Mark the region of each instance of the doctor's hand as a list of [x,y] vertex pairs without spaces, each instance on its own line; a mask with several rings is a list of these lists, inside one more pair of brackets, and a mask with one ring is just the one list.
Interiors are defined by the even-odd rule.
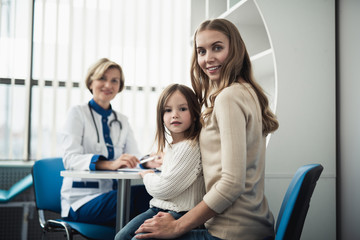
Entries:
[[121,168],[125,168],[126,167],[131,168],[135,168],[136,167],[138,163],[140,163],[139,159],[136,157],[132,155],[128,154],[122,154],[119,158],[113,161],[113,163],[115,168],[114,170]]
[[139,162],[139,159],[136,157],[132,155],[128,154],[123,154],[118,158],[116,159],[111,161],[109,160],[100,160],[96,162],[96,169],[107,170],[118,170],[116,169],[127,167],[132,168],[136,167]]

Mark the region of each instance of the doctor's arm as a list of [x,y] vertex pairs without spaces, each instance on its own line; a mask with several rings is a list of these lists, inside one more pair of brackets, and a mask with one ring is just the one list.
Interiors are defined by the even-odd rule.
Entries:
[[127,167],[132,168],[136,167],[139,162],[138,158],[133,155],[129,154],[122,154],[120,157],[112,161],[107,160],[99,158],[99,159],[95,164],[95,168],[98,170],[116,170],[120,168],[124,168]]

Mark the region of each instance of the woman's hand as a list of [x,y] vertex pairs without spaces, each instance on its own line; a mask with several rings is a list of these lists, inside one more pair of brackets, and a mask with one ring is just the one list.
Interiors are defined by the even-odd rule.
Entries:
[[136,235],[137,240],[138,239],[155,238],[164,239],[169,239],[178,237],[182,235],[183,233],[179,231],[179,226],[178,228],[177,220],[174,219],[171,214],[163,212],[160,212],[152,218],[151,219],[147,219],[138,229],[134,234],[145,233],[145,234]]
[[106,160],[97,161],[96,164],[96,169],[109,170],[118,170],[116,169],[127,167],[132,168],[136,167],[139,162],[139,159],[136,157],[132,155],[128,154],[122,154],[120,157],[112,161]]
[[200,203],[180,218],[176,220],[168,213],[160,212],[152,218],[145,221],[138,229],[135,234],[143,233],[145,234],[136,235],[136,239],[154,238],[167,239],[176,238],[205,223],[209,219],[216,215],[216,212],[210,209],[204,201],[201,201]]

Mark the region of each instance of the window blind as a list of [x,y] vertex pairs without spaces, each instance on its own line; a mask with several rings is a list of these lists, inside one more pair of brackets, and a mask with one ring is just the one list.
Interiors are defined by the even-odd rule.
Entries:
[[[83,83],[88,67],[100,58],[106,57],[120,64],[124,70],[126,88],[112,102],[112,107],[128,116],[136,138],[143,153],[151,151],[155,130],[156,103],[162,89],[169,84],[175,82],[190,85],[189,70],[191,49],[190,38],[190,0],[34,0],[34,24],[30,25],[32,17],[32,0],[11,0],[7,6],[2,0],[0,7],[1,45],[0,63],[6,65],[0,67],[0,92],[6,94],[2,97],[1,116],[0,143],[8,142],[6,149],[0,147],[0,159],[35,159],[62,155],[58,140],[69,106],[88,102],[92,96]],[[21,47],[26,50],[19,57],[16,53],[19,41],[27,43]],[[21,22],[19,17],[24,15],[22,11],[27,12],[26,21]],[[31,127],[30,136],[26,136],[28,126]],[[22,37],[11,33],[15,29]],[[14,107],[15,100],[21,104]],[[5,29],[12,29],[7,34]],[[24,67],[18,68],[20,62]],[[18,57],[24,59],[17,61]]]

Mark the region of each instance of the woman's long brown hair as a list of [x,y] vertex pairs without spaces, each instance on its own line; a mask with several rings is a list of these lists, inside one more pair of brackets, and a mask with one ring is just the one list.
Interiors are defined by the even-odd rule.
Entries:
[[[251,62],[244,43],[236,26],[226,19],[215,19],[203,22],[196,31],[194,35],[194,45],[191,64],[191,83],[198,99],[201,105],[206,107],[201,117],[202,123],[204,123],[203,120],[211,114],[213,110],[214,104],[216,98],[224,88],[228,87],[233,83],[243,80],[251,85],[257,95],[261,107],[263,128],[263,134],[266,136],[278,128],[279,124],[275,115],[270,109],[268,99],[260,85],[255,80],[253,76]],[[221,70],[221,78],[218,86],[215,87],[209,79],[207,75],[203,72],[198,62],[196,38],[198,33],[205,30],[214,30],[223,33],[229,40],[229,54],[226,59]]]

